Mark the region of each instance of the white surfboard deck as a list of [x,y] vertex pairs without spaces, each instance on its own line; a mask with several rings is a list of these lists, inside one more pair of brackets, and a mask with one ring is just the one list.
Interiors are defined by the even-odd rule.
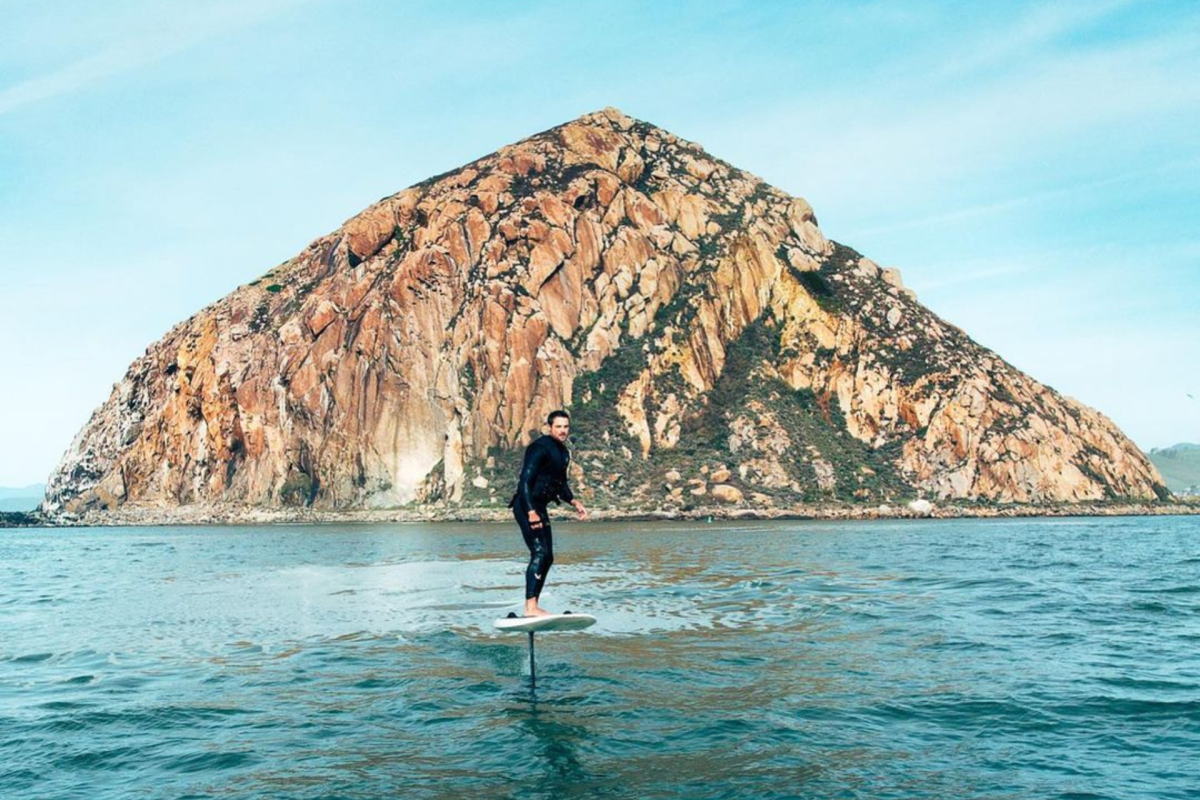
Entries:
[[501,631],[518,632],[564,631],[581,630],[596,624],[596,618],[588,614],[575,613],[544,616],[505,618],[495,619],[495,627]]

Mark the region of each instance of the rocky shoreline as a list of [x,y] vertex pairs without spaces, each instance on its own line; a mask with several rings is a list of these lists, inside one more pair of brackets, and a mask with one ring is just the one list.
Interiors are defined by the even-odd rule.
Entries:
[[[285,524],[370,524],[432,522],[504,522],[510,520],[510,511],[500,506],[454,506],[437,504],[418,508],[335,511],[306,508],[253,508],[231,505],[182,506],[178,507],[125,506],[111,510],[92,510],[81,515],[29,513],[0,514],[0,527],[106,527],[129,526],[231,526]],[[592,521],[717,520],[861,520],[1097,516],[1155,516],[1200,514],[1200,501],[1152,502],[1123,502],[1041,505],[1019,504],[966,505],[958,503],[915,503],[908,506],[873,506],[842,504],[800,505],[784,508],[765,508],[717,506],[699,506],[682,509],[595,508],[589,513]],[[559,511],[558,518],[564,518],[568,512]]]

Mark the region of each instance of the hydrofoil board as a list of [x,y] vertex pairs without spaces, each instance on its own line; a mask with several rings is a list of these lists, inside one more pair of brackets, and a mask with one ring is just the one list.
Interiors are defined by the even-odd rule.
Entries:
[[588,614],[574,613],[568,613],[532,617],[514,616],[495,620],[495,627],[500,630],[512,632],[529,632],[581,630],[596,624],[596,618]]

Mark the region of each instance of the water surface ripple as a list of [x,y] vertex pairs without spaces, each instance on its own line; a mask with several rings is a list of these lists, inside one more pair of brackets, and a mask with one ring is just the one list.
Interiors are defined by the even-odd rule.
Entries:
[[547,607],[594,611],[601,621],[588,632],[539,636],[537,691],[529,687],[527,641],[493,632],[490,621],[518,607],[523,587],[523,548],[514,527],[450,525],[12,530],[0,535],[0,797],[55,798],[574,798],[1195,798],[1200,775],[1200,519],[1167,517],[983,521],[559,524]]

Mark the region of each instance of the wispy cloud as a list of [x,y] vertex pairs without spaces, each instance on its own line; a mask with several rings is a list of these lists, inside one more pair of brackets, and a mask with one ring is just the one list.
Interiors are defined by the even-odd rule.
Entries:
[[968,74],[989,70],[998,67],[1010,67],[1016,60],[1034,55],[1074,32],[1098,22],[1134,4],[1137,0],[1110,0],[1106,2],[1092,2],[1084,4],[1059,4],[1034,6],[1026,15],[1016,17],[1007,28],[987,30],[986,35],[974,37],[949,52],[938,52],[937,63],[941,66],[933,72],[939,78],[957,80]]
[[809,196],[819,214],[841,207],[853,210],[854,219],[893,222],[897,211],[934,207],[970,194],[975,186],[1006,183],[1018,173],[1057,167],[1062,174],[1097,175],[1104,167],[1091,156],[1095,151],[1144,163],[1149,149],[1186,145],[1185,121],[1200,108],[1200,74],[1194,71],[1200,52],[1200,35],[1187,28],[1151,32],[1117,42],[1063,47],[1055,42],[1070,29],[1065,21],[1042,25],[1043,33],[1021,33],[1022,26],[1038,27],[1018,20],[1014,31],[993,32],[1009,44],[996,44],[986,55],[970,56],[971,47],[988,43],[977,35],[964,48],[954,47],[947,64],[960,57],[975,60],[945,70],[972,71],[961,80],[946,80],[948,73],[921,72],[941,62],[940,43],[915,44],[924,52],[920,58],[904,55],[888,63],[867,87],[832,84],[805,95],[804,100],[774,107],[751,121],[741,120],[722,137],[740,151],[726,156],[762,174],[766,164],[783,188]]
[[[1089,246],[1069,245],[1008,252],[1001,255],[922,264],[923,272],[932,277],[925,278],[915,287],[923,297],[970,284],[1034,271],[1041,276],[1036,284],[1008,284],[1003,291],[1014,292],[1038,291],[1051,298],[1073,295],[1077,297],[1086,290],[1105,289],[1127,276],[1131,264],[1154,263],[1154,275],[1163,280],[1191,272],[1200,256],[1200,239],[1183,239],[1169,242],[1127,244],[1099,243]],[[954,294],[989,302],[995,298],[995,291],[989,291],[985,298],[974,291]],[[1132,306],[1135,292],[1119,295],[1122,301]],[[1064,317],[1080,310],[1060,307],[1057,314]],[[1081,271],[1090,276],[1086,286],[1080,284],[1078,275]],[[1072,267],[1063,271],[1063,264]]]
[[241,5],[221,4],[185,13],[173,8],[152,33],[128,37],[48,72],[25,80],[0,90],[0,115],[7,114],[30,104],[69,94],[118,75],[151,65],[191,48],[212,37],[258,23],[289,7],[283,0],[266,0],[262,2]]
[[1019,208],[1053,201],[1111,186],[1143,180],[1148,177],[1166,174],[1180,169],[1193,168],[1200,164],[1200,158],[1175,160],[1152,168],[1131,171],[1118,175],[1030,193],[1000,201],[959,208],[949,211],[859,229],[854,232],[858,235],[871,235],[947,224],[991,215]]
[[0,114],[6,114],[29,104],[73,92],[85,86],[133,69],[153,63],[191,46],[193,41],[178,41],[145,47],[134,43],[126,43],[72,63],[54,71],[25,81],[0,91]]

